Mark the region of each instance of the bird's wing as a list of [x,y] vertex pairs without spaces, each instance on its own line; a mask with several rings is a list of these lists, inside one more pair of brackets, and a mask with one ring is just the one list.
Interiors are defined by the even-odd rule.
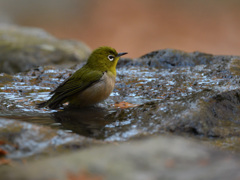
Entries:
[[49,101],[49,106],[51,106],[51,104],[55,104],[54,105],[62,103],[66,98],[82,91],[86,89],[95,83],[101,80],[102,75],[103,77],[104,72],[98,71],[83,71],[83,70],[80,72],[76,72],[69,78],[61,84],[53,91],[50,93],[54,95],[52,97]]
[[105,72],[97,71],[90,71],[88,72],[83,72],[83,73],[79,75],[77,72],[75,73],[69,78],[64,82],[58,86],[55,90],[51,92],[51,94],[58,93],[64,93],[71,92],[71,94],[74,94],[74,91],[77,90],[77,92],[83,91],[85,89],[95,82],[100,80],[104,73]]

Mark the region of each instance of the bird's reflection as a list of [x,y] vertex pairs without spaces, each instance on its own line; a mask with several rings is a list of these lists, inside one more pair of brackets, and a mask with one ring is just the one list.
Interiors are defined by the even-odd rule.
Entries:
[[98,139],[104,139],[104,136],[105,126],[111,123],[115,120],[107,117],[114,111],[109,110],[105,108],[97,107],[88,107],[90,108],[78,109],[65,109],[61,111],[55,112],[52,115],[53,119],[57,122],[61,123],[61,128],[66,130],[70,130],[75,133],[88,137],[92,137]]

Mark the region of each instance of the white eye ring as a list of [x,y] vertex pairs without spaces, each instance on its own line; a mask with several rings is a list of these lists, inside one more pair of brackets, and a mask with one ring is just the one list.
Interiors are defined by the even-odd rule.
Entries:
[[108,59],[111,61],[115,60],[114,59],[114,56],[112,55],[108,55]]

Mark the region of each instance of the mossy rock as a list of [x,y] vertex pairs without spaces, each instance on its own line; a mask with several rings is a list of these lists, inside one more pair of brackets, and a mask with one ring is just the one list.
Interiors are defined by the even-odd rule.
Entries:
[[83,61],[88,57],[91,51],[84,43],[71,40],[61,40],[54,37],[43,30],[35,28],[29,28],[17,26],[4,25],[0,25],[0,72],[11,73],[26,71],[32,68],[42,65],[49,65],[53,64],[58,65],[73,65]]

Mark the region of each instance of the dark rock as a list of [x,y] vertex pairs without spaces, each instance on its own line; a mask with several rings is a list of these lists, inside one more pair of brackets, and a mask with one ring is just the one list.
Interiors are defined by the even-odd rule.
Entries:
[[0,72],[13,73],[25,71],[29,70],[38,66],[55,64],[56,65],[71,65],[76,64],[83,61],[87,58],[90,53],[90,49],[86,45],[81,42],[70,40],[60,40],[52,36],[46,32],[40,29],[6,25],[0,25]]
[[210,137],[214,137],[223,138],[238,136],[240,135],[240,108],[239,110],[240,104],[240,90],[239,89],[231,91],[225,92],[217,94],[210,98],[204,100],[204,101],[200,102],[197,108],[191,110],[181,117],[176,118],[169,121],[167,128],[172,132],[184,132],[191,133],[197,135],[202,135]]
[[154,51],[145,55],[144,55],[139,58],[135,59],[136,60],[135,64],[138,65],[146,65],[150,67],[161,68],[170,68],[188,66],[205,65],[214,63],[214,59],[218,57],[211,54],[208,54],[199,52],[187,53],[183,51],[171,49],[166,49],[164,50]]

